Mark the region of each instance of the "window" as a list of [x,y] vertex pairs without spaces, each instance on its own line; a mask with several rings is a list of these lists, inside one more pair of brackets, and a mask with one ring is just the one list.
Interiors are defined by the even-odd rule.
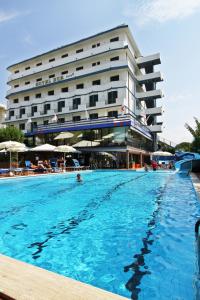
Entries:
[[83,66],[79,66],[81,67],[77,67],[76,70],[76,71],[83,70]]
[[118,111],[111,111],[109,112],[108,113],[108,117],[112,117],[117,118],[118,116]]
[[12,111],[9,111],[9,117],[15,116],[14,115],[14,110],[10,110]]
[[37,98],[41,98],[41,93],[38,93],[34,96]]
[[94,94],[96,95],[91,95],[89,98],[89,106],[91,107],[96,106],[96,102],[98,101],[98,94]]
[[114,37],[116,38],[112,38],[111,37],[110,42],[114,42],[119,41],[119,37]]
[[20,111],[20,119],[22,116],[23,115],[25,114],[25,108],[21,108]]
[[65,122],[65,118],[58,118],[58,121],[56,122],[60,123],[64,123]]
[[51,62],[55,61],[55,58],[51,58],[53,59],[49,59],[49,62]]
[[36,82],[42,81],[42,78],[38,78],[37,77]]
[[50,120],[44,120],[43,124],[46,125],[48,125],[49,121]]
[[76,89],[83,89],[84,88],[84,84],[77,84],[76,87]]
[[58,112],[62,112],[62,108],[65,107],[65,101],[59,101],[58,104]]
[[63,92],[68,92],[68,87],[64,87],[61,89],[61,92],[65,93]]
[[49,104],[44,104],[44,114],[48,114],[47,113],[50,109],[50,104],[48,103]]
[[15,74],[19,73],[19,70],[15,70],[14,72]]
[[73,121],[76,122],[81,120],[80,116],[73,116]]
[[92,85],[100,85],[101,84],[101,80],[94,80],[93,82],[92,80]]
[[19,84],[15,84],[17,85],[14,85],[14,89],[15,88],[19,87]]
[[25,68],[25,70],[29,70],[30,68],[30,66],[29,66]]
[[81,98],[74,98],[73,101],[73,109],[78,109],[78,105],[82,104],[81,103]]
[[52,91],[48,91],[48,94],[49,96],[54,95],[54,90],[50,90]]
[[100,43],[96,43],[98,44],[93,44],[92,47],[93,48],[99,47],[100,45]]
[[92,67],[97,66],[95,65],[100,65],[100,61],[92,63]]
[[19,129],[21,130],[25,130],[25,123],[21,123],[20,125],[19,123]]
[[116,103],[116,99],[118,96],[118,92],[116,91],[110,91],[112,92],[108,92],[108,104]]
[[51,74],[50,76],[49,74],[49,78],[54,78],[55,76],[55,74]]
[[90,115],[90,119],[98,119],[98,113],[93,113],[91,114]]
[[119,60],[119,56],[114,57],[110,58],[110,61],[115,61]]
[[25,96],[24,99],[24,101],[29,101],[30,97],[29,96]]
[[76,53],[80,53],[83,52],[83,48],[76,50]]
[[35,114],[37,111],[37,106],[32,106],[31,109],[31,115],[34,116],[34,112]]
[[62,55],[61,58],[63,58],[68,57],[68,53],[66,53]]
[[42,62],[40,62],[35,65],[37,66],[41,66],[42,64]]
[[111,76],[110,79],[111,83],[113,81],[119,81],[119,75],[115,75],[117,76]]
[[13,103],[19,103],[19,98],[18,100],[17,98],[13,100]]
[[30,81],[26,81],[25,84],[25,85],[29,85],[30,83]]
[[62,75],[67,74],[68,74],[68,70],[64,71],[61,72]]

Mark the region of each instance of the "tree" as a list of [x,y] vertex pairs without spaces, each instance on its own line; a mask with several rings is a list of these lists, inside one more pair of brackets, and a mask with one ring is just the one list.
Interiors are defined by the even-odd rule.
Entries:
[[191,126],[186,123],[185,126],[188,131],[192,134],[193,138],[193,142],[191,144],[191,150],[195,152],[200,152],[200,121],[195,117],[194,116],[195,124],[195,128],[194,130]]
[[9,141],[9,140],[13,141],[22,142],[24,141],[24,135],[22,131],[17,128],[12,126],[9,126],[5,128],[0,128],[0,142]]
[[178,144],[175,146],[175,149],[180,151],[189,152],[191,151],[191,143],[187,142],[183,142]]

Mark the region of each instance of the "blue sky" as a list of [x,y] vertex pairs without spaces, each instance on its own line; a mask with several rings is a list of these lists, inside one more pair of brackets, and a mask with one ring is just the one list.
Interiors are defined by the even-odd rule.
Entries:
[[193,116],[200,118],[199,99],[200,41],[199,37],[200,21],[200,0],[103,0],[99,1],[85,0],[31,0],[0,0],[0,102],[5,102],[7,72],[6,67],[16,62],[30,57],[79,39],[124,23],[128,24],[143,55],[160,52],[162,63],[159,68],[163,74],[165,80],[161,85],[165,96],[162,101],[164,112],[163,118],[164,128],[161,136],[175,142],[191,141],[191,136],[184,127],[185,122],[194,125]]

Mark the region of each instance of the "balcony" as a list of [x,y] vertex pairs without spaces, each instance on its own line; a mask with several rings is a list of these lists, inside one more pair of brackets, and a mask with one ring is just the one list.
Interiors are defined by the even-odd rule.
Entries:
[[150,73],[142,75],[139,75],[138,74],[137,79],[140,84],[144,84],[150,82],[158,82],[163,81],[163,79],[160,72],[152,72],[154,73]]
[[160,54],[158,53],[155,54],[143,57],[138,57],[136,60],[136,62],[139,68],[143,68],[148,66],[151,65],[156,65],[161,63],[160,56]]
[[155,124],[157,125],[153,125],[147,126],[151,132],[156,133],[161,133],[162,131],[162,126],[159,124]]
[[160,90],[151,90],[153,91],[140,92],[136,92],[136,95],[135,95],[137,99],[142,101],[145,100],[150,100],[160,98],[164,97],[163,96],[162,91]]
[[[74,79],[73,80],[79,79],[79,77],[85,76],[89,75],[87,76],[93,75],[94,72],[102,72],[110,70],[112,70],[112,68],[122,67],[126,68],[125,67],[129,68],[128,67],[126,59],[121,61],[109,62],[110,63],[103,64],[94,68],[91,68],[93,67],[84,70],[78,71],[73,72],[75,73],[70,74],[70,78],[68,74],[65,78],[63,75],[63,79],[56,81],[57,84],[58,82],[61,83],[67,81],[68,79],[70,80]],[[41,85],[37,86],[35,82],[31,84],[28,86],[23,86],[23,85],[16,88],[11,88],[8,90],[6,95],[8,96],[12,94],[20,93],[25,92],[37,87],[37,88],[44,88],[52,84],[55,84],[55,82],[50,80],[49,81],[50,83],[45,84],[45,80],[47,79],[44,79]],[[115,84],[114,82],[111,83],[113,87],[119,85],[120,82],[118,80]],[[51,99],[54,99],[55,95],[54,97],[53,95]]]
[[139,110],[136,112],[138,115],[143,116],[149,115],[158,116],[162,115],[162,107],[153,107],[155,108],[151,108]]
[[[102,46],[96,48],[92,48],[86,51],[84,51],[78,54],[74,54],[70,55],[66,58],[62,59],[64,58],[57,59],[53,62],[49,63],[47,63],[38,67],[34,66],[31,69],[23,71],[19,73],[15,74],[11,74],[8,78],[8,82],[13,81],[11,80],[19,79],[23,77],[33,75],[43,71],[62,66],[63,65],[75,62],[84,58],[90,57],[94,55],[100,54],[107,51],[112,50],[123,48],[125,47],[125,43],[123,41],[119,41],[119,42],[112,43],[102,44]],[[45,59],[45,54],[44,57]]]

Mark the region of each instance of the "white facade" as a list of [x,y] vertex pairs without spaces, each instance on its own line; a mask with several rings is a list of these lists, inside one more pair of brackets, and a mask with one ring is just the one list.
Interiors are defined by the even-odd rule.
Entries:
[[5,121],[6,109],[5,105],[1,104],[0,105],[0,128],[5,127],[5,125],[3,125],[4,121]]
[[9,88],[7,93],[8,105],[7,115],[5,123],[16,126],[25,131],[30,131],[33,126],[51,125],[58,118],[58,124],[68,122],[80,122],[89,116],[93,119],[97,119],[127,115],[140,121],[147,125],[152,132],[161,132],[161,125],[156,123],[157,116],[162,114],[162,107],[156,107],[156,99],[162,97],[162,92],[156,89],[156,83],[162,80],[160,72],[154,72],[154,65],[160,63],[160,58],[159,54],[152,55],[147,57],[142,57],[127,25],[122,25],[117,27],[71,44],[61,47],[26,60],[13,65],[7,68],[11,73],[8,78],[8,82]]

